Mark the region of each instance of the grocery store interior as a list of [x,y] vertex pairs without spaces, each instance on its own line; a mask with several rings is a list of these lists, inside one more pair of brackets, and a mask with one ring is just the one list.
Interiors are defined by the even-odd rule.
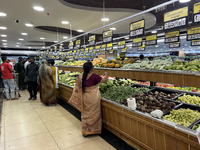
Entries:
[[[0,75],[0,150],[84,150],[88,149],[99,150],[200,150],[200,145],[200,11],[200,0],[194,0],[108,0],[94,1],[88,0],[0,0]],[[33,89],[37,89],[37,96]],[[5,66],[9,67],[6,72]],[[15,98],[11,97],[14,92]],[[6,75],[12,74],[10,78]]]

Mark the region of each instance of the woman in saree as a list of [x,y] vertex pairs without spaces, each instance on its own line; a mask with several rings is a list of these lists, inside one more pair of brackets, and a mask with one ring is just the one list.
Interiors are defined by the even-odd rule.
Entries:
[[51,68],[47,65],[47,61],[46,60],[42,60],[39,70],[39,76],[38,80],[40,87],[40,96],[41,102],[47,106],[56,104],[57,102],[55,94],[55,90],[53,78]]
[[25,80],[25,73],[24,66],[22,62],[23,61],[19,59],[18,63],[15,64],[14,69],[16,72],[17,74],[18,72],[18,78],[19,76],[18,81],[18,86],[20,90],[23,90],[25,87],[24,78]]
[[53,79],[54,81],[55,93],[57,97],[59,94],[59,92],[58,87],[59,89],[58,84],[59,76],[59,72],[58,68],[54,66],[55,62],[52,58],[52,60],[50,60],[50,62],[52,73]]
[[98,88],[99,83],[106,83],[108,79],[107,72],[105,72],[105,76],[106,77],[102,78],[100,76],[93,73],[94,69],[94,65],[90,62],[86,62],[83,66],[83,68],[84,72],[77,78],[74,90],[69,102],[81,111],[82,125],[82,133],[84,137],[89,135],[96,134],[101,134],[102,126],[101,104],[101,97],[100,92]]

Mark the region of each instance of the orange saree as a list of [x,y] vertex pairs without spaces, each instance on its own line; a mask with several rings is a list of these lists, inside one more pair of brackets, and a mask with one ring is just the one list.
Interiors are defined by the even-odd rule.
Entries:
[[98,84],[94,86],[90,87],[87,87],[86,86],[84,94],[82,91],[82,74],[77,78],[75,86],[73,93],[69,101],[69,103],[70,103],[75,106],[75,107],[81,111],[82,125],[82,134],[85,136],[95,134],[101,134],[102,125],[101,108],[101,98],[100,93],[98,88]]

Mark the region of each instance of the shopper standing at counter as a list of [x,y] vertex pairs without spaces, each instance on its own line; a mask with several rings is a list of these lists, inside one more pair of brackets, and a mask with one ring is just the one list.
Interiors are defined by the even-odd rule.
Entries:
[[144,55],[142,54],[138,57],[140,57],[140,61],[143,61],[144,57]]
[[8,63],[7,62],[7,57],[3,56],[2,59],[3,62],[0,67],[1,68],[1,72],[3,76],[4,88],[5,86],[6,99],[9,100],[10,98],[9,93],[9,89],[10,87],[11,95],[11,100],[16,100],[19,98],[15,98],[14,92],[15,90],[15,85],[13,77],[12,72],[15,72],[12,68],[10,64]]
[[30,61],[30,57],[28,57],[27,60],[24,65],[25,71],[26,69],[26,68],[31,62]]
[[81,110],[82,126],[82,132],[83,136],[85,136],[95,134],[101,134],[102,125],[101,110],[101,97],[100,92],[98,88],[99,83],[106,83],[108,79],[107,71],[106,73],[105,71],[105,76],[106,77],[102,78],[100,76],[93,73],[94,69],[94,65],[90,62],[86,62],[83,66],[83,68],[84,72],[77,78],[74,90],[72,95],[69,101],[71,103],[75,106],[80,110]]

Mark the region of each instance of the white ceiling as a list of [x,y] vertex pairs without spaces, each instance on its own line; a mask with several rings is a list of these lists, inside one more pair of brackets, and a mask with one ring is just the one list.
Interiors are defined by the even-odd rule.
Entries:
[[[0,26],[4,26],[7,27],[7,30],[0,30],[0,34],[6,34],[7,36],[6,38],[0,37],[0,47],[3,47],[2,42],[3,39],[7,40],[8,48],[16,48],[17,41],[21,43],[20,48],[29,48],[23,45],[31,45],[35,44],[27,41],[43,41],[39,38],[44,36],[45,40],[44,41],[52,42],[57,40],[57,34],[55,33],[41,31],[33,29],[36,26],[53,26],[65,28],[69,29],[69,25],[64,25],[60,22],[64,20],[71,21],[72,25],[72,29],[75,30],[82,29],[85,33],[93,29],[101,27],[104,24],[101,20],[103,14],[101,11],[97,11],[78,9],[68,7],[62,4],[57,0],[0,0],[0,12],[4,12],[8,15],[5,17],[0,17]],[[106,16],[111,20],[107,24],[132,15],[139,11],[135,10],[129,10],[130,12],[120,9],[119,11],[116,9],[111,9],[113,10],[106,12]],[[128,33],[129,29],[129,22],[141,19],[143,16],[126,21],[114,26],[118,29],[113,33]],[[148,13],[144,17],[146,21],[146,28],[149,28],[156,24],[156,19],[154,15]],[[35,11],[32,6],[41,6],[45,9],[43,12]],[[58,41],[62,41],[64,36],[70,36],[62,34],[58,36]],[[26,27],[24,23],[31,23],[35,26],[31,27]],[[37,42],[34,48],[41,49],[41,46],[36,46],[42,44]],[[23,31],[29,34],[26,36],[21,35]],[[23,38],[25,41],[19,41],[18,38]],[[19,23],[14,22],[18,18]],[[102,33],[102,31],[99,31],[95,33]],[[46,14],[49,13],[49,16]]]

